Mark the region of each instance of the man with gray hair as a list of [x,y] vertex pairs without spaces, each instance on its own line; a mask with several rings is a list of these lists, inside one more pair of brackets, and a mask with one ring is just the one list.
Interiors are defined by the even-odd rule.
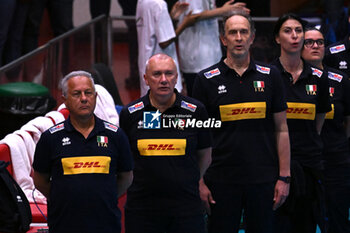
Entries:
[[229,233],[238,232],[243,208],[246,225],[246,231],[252,233],[273,233],[273,211],[282,205],[289,193],[290,168],[290,155],[288,130],[286,120],[286,111],[287,107],[283,85],[277,69],[257,63],[250,57],[249,49],[254,40],[255,33],[254,24],[251,18],[243,12],[235,12],[224,19],[224,30],[221,40],[223,44],[227,49],[226,57],[216,64],[200,72],[196,78],[192,95],[206,106],[210,118],[220,119],[223,123],[221,128],[212,130],[214,139],[213,146],[212,162],[200,184],[201,197],[211,214],[209,220],[209,233]]
[[67,120],[52,127],[43,133],[36,147],[33,166],[34,170],[34,181],[36,188],[42,192],[48,199],[48,222],[50,233],[77,232],[85,233],[106,232],[114,233],[121,231],[120,217],[121,215],[117,205],[119,196],[124,193],[131,183],[133,176],[133,162],[127,137],[121,129],[110,123],[102,120],[94,115],[97,94],[94,86],[94,82],[90,74],[84,71],[75,71],[64,77],[61,83],[64,103],[71,114]]

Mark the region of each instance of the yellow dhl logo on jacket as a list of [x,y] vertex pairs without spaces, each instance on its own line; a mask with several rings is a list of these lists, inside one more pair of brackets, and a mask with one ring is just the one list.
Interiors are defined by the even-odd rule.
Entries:
[[64,175],[84,174],[99,173],[104,174],[108,174],[110,166],[111,158],[107,156],[87,156],[83,157],[75,157],[63,158],[61,159]]
[[266,117],[266,103],[264,102],[245,102],[247,103],[243,103],[224,105],[220,105],[219,107],[221,120],[224,121],[232,121],[250,119],[262,119]]
[[[245,103],[234,104],[224,105],[219,106],[221,121],[232,121],[250,119],[262,119],[266,117],[266,102],[247,102]],[[313,120],[315,119],[316,109],[315,104],[303,103],[287,102],[288,107],[286,111],[287,115],[287,119],[296,119]],[[331,115],[327,116],[330,117]]]
[[287,104],[288,108],[286,112],[287,114],[287,119],[294,119],[311,120],[315,120],[316,110],[315,104],[305,103],[287,102]]
[[331,111],[326,113],[325,119],[334,119],[334,104],[331,104],[332,110]]
[[185,155],[186,147],[186,139],[139,139],[137,142],[137,147],[141,156],[180,156]]

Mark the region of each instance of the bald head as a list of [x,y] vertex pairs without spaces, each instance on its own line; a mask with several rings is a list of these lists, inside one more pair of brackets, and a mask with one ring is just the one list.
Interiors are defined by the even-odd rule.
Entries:
[[177,71],[176,64],[173,58],[165,54],[159,53],[161,54],[156,54],[150,57],[146,62],[146,66],[145,73],[147,74],[152,66],[152,64],[156,63],[160,61],[168,62],[172,64],[169,65],[173,66],[174,69],[177,75]]
[[174,89],[177,81],[177,76],[178,76],[176,64],[174,60],[169,56],[165,54],[156,54],[149,58],[146,64],[146,71],[144,77],[145,83],[149,86],[151,95],[154,96],[161,96],[167,99],[171,97],[174,93]]

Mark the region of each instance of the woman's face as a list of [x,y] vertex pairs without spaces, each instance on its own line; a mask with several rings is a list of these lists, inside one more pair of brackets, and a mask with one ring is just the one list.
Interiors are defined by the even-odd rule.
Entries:
[[287,53],[293,53],[300,52],[302,48],[304,40],[304,33],[303,28],[300,22],[294,19],[287,19],[282,25],[280,29],[278,34],[275,39],[277,43],[281,45],[281,50],[285,51]]
[[305,38],[304,47],[302,52],[302,56],[306,61],[313,62],[322,62],[324,55],[325,49],[324,44],[324,40],[323,36],[319,31],[315,30],[312,30],[305,32]]

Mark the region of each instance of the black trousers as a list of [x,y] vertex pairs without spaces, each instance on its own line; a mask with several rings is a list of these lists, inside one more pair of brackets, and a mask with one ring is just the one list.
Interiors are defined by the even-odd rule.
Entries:
[[125,232],[128,233],[205,233],[205,226],[204,215],[184,216],[175,216],[159,215],[155,215],[151,213],[139,213],[131,212],[125,209]]
[[[320,170],[302,167],[298,162],[292,161],[291,165],[292,181],[290,188],[290,193],[286,201],[276,212],[275,218],[276,222],[276,233],[315,233],[318,224],[322,232],[325,232],[326,226],[325,217],[326,213],[325,206],[325,198],[323,182]],[[295,169],[297,165],[299,169]]]
[[211,191],[216,204],[211,206],[211,215],[209,216],[208,231],[210,233],[238,233],[241,221],[242,211],[244,209],[245,232],[250,233],[273,233],[273,209],[272,211],[273,202],[274,188],[275,182],[258,184],[226,184],[214,182],[206,180],[206,184]]
[[350,164],[346,163],[341,164],[328,166],[326,164],[324,173],[325,177],[325,182],[326,204],[327,214],[329,221],[329,228],[328,233],[350,233],[350,169]]

